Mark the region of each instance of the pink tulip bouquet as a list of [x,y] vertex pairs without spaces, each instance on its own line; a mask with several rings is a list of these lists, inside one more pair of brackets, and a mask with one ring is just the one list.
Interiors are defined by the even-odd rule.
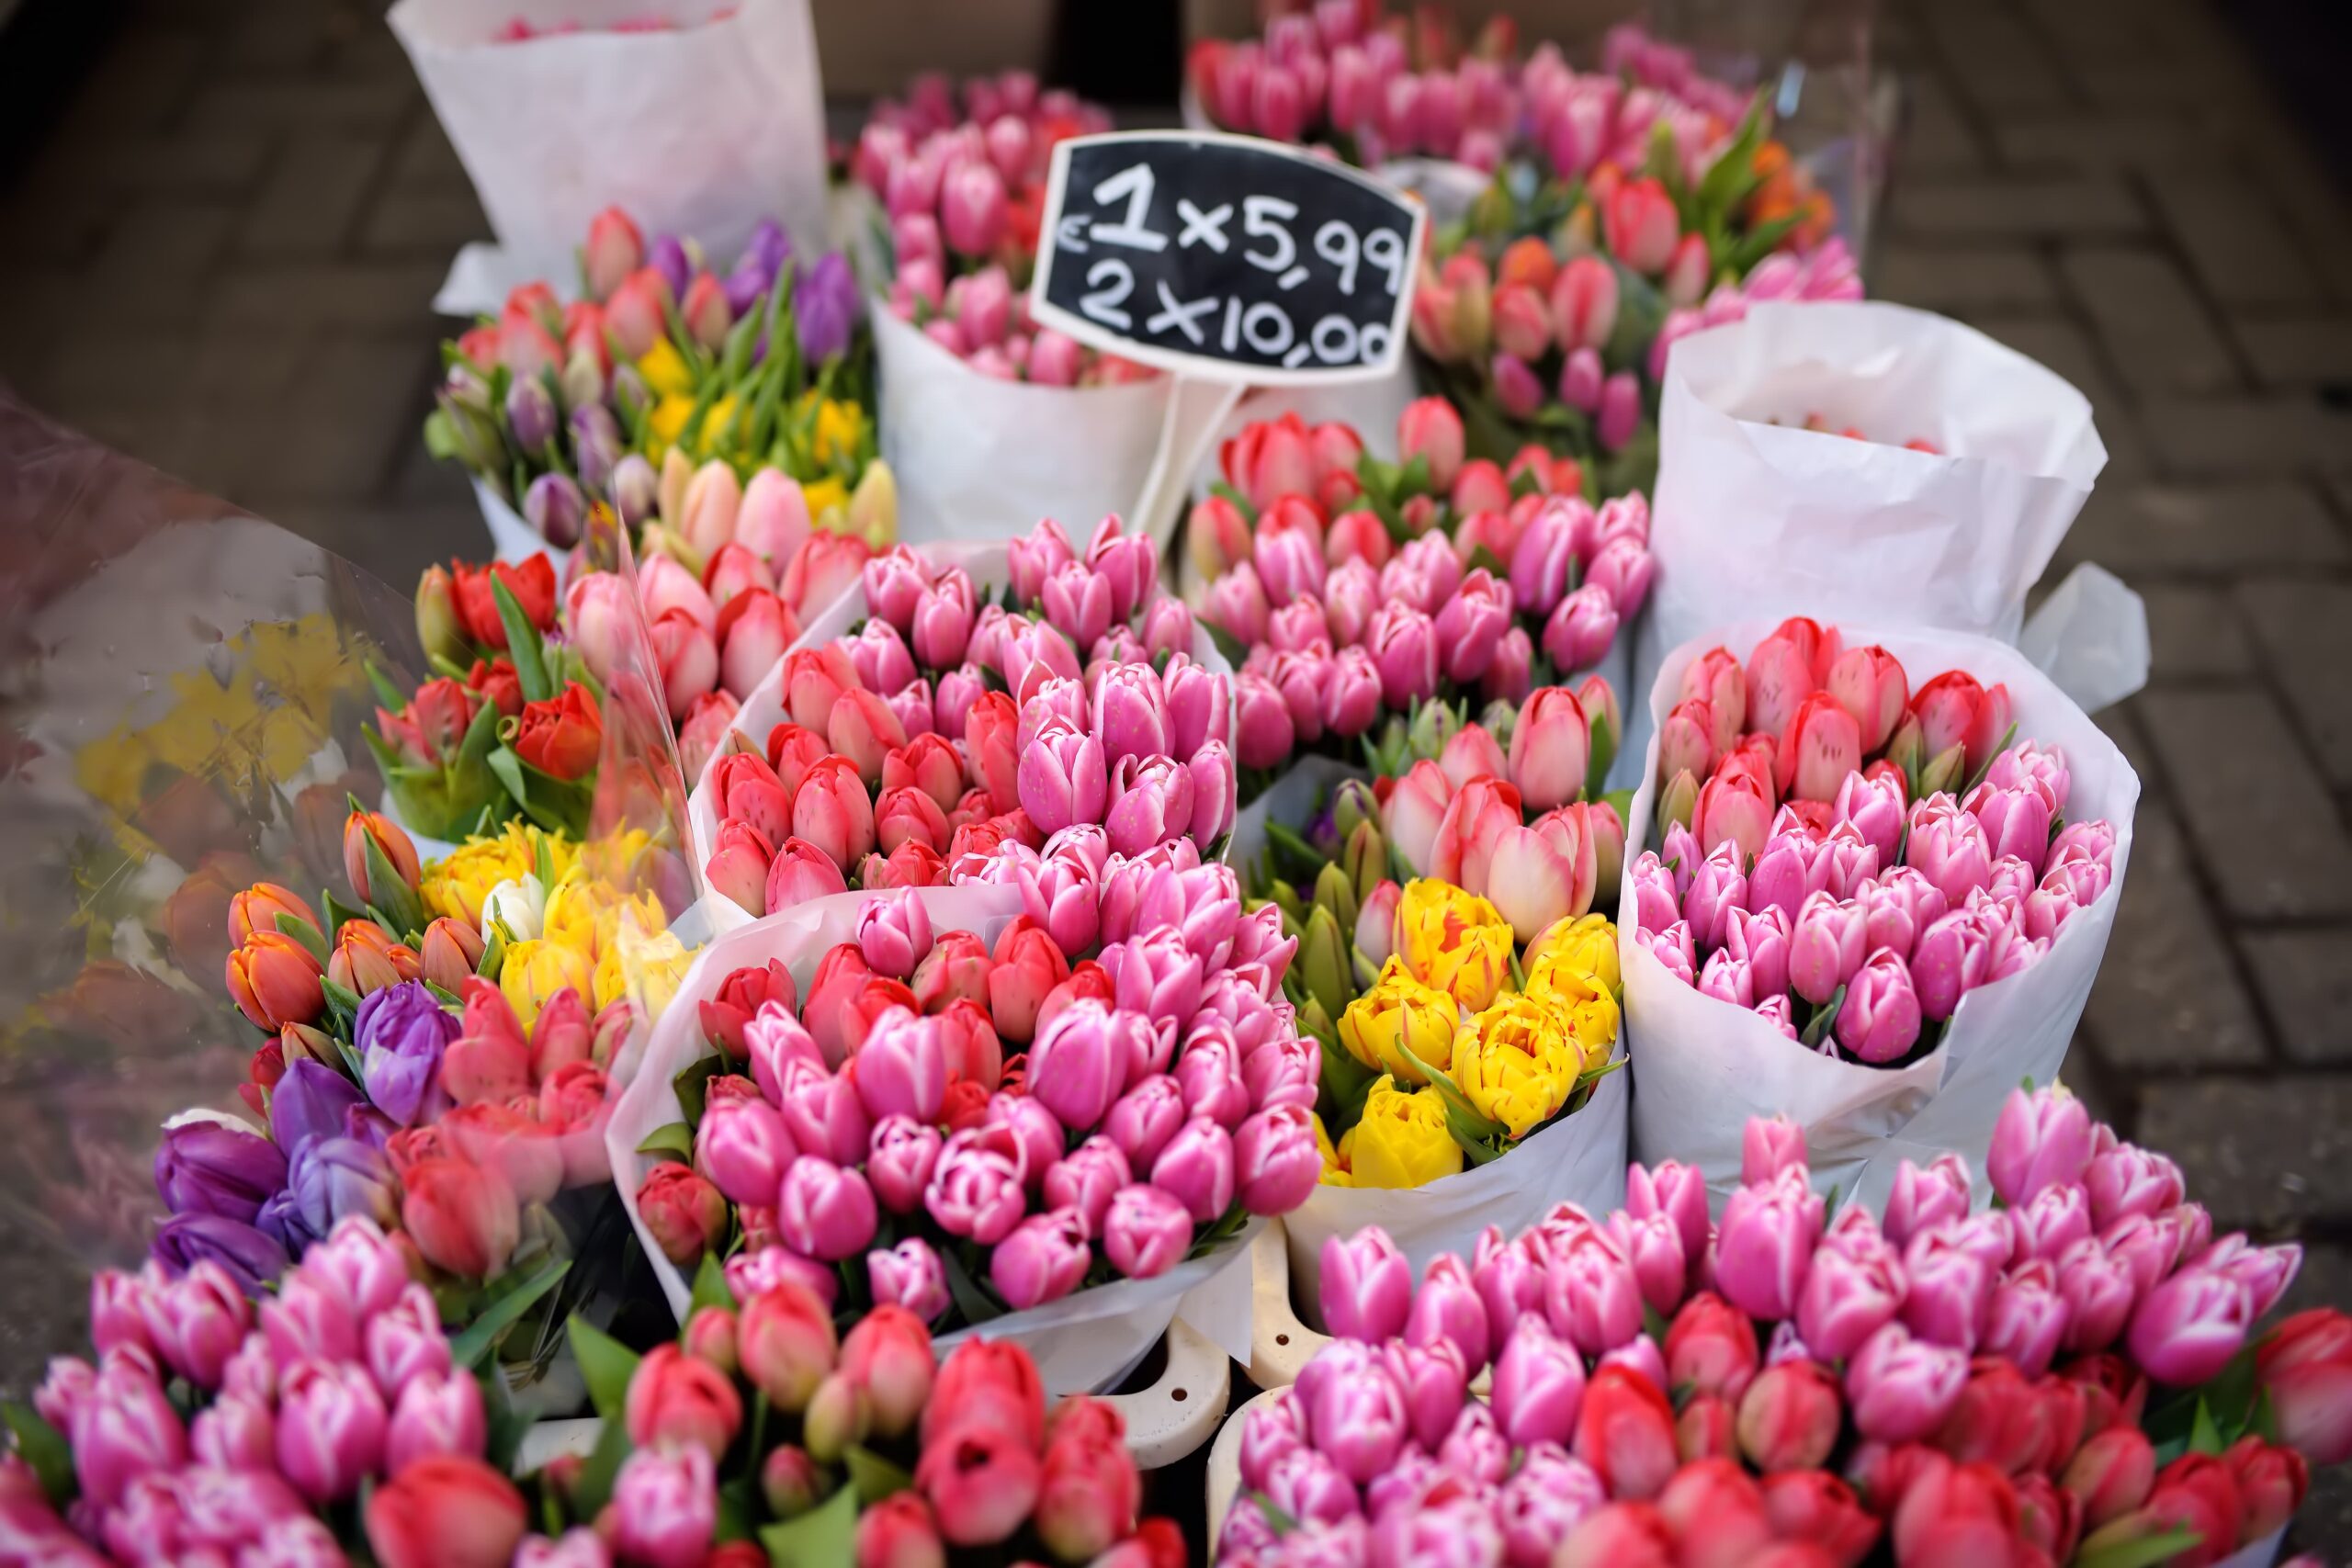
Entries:
[[[1363,460],[1359,481],[1326,457],[1356,443],[1343,426],[1309,430],[1294,420],[1249,427],[1225,457],[1238,483],[1196,505],[1191,523],[1195,559],[1220,564],[1200,613],[1240,663],[1234,692],[1237,757],[1251,796],[1298,750],[1344,755],[1360,746],[1379,768],[1394,770],[1410,716],[1427,705],[1521,705],[1533,689],[1596,669],[1614,647],[1620,626],[1640,611],[1654,574],[1645,503],[1636,495],[1591,507],[1577,493],[1547,491],[1555,475],[1541,454],[1525,455],[1510,476],[1490,461],[1465,462],[1460,417],[1442,399],[1424,399],[1408,409],[1400,425],[1401,468]],[[1605,776],[1618,733],[1616,699],[1605,682],[1589,674],[1584,683],[1607,736],[1596,777]]]
[[1442,6],[1419,6],[1410,15],[1385,16],[1382,0],[1323,0],[1320,4],[1274,6],[1260,39],[1201,39],[1191,46],[1185,83],[1197,110],[1218,129],[1283,141],[1325,143],[1365,168],[1417,153],[1493,172],[1517,141],[1523,110],[1516,22],[1507,15],[1493,16],[1464,48],[1455,17]]
[[1764,1016],[1786,1036],[1852,1062],[1895,1066],[1935,1048],[1967,993],[2034,967],[2071,920],[2110,891],[2119,832],[2105,819],[2067,820],[2071,775],[2063,751],[2016,738],[2010,692],[1953,669],[1913,689],[1903,665],[1882,646],[1843,647],[1839,632],[1794,617],[1757,646],[1746,664],[1720,647],[1689,664],[1658,739],[1660,847],[1642,852],[1627,870],[1639,943],[1683,983]]
[[991,947],[977,931],[935,929],[923,895],[908,889],[867,900],[855,915],[855,938],[825,953],[802,999],[784,961],[731,972],[698,1009],[707,1055],[677,1077],[684,1119],[645,1141],[681,1162],[654,1165],[636,1195],[643,1229],[680,1269],[719,1257],[739,1296],[778,1280],[799,1280],[847,1320],[874,1303],[896,1303],[927,1324],[972,1323],[1054,1303],[1094,1283],[1157,1278],[1232,1237],[1251,1215],[1283,1213],[1303,1201],[1320,1170],[1309,1111],[1316,1069],[1280,1001],[1294,943],[1281,937],[1279,913],[1243,918],[1231,872],[1167,857],[1120,871],[1113,926],[1097,959],[1074,964],[1046,927],[1023,916],[1004,924]]
[[522,1427],[508,1412],[481,1334],[446,1338],[434,1292],[411,1278],[412,1256],[365,1217],[346,1217],[257,1305],[219,1263],[200,1262],[180,1276],[102,1272],[92,1281],[91,1336],[97,1363],[57,1358],[27,1406],[6,1408],[17,1450],[0,1461],[0,1501],[8,1562],[66,1565],[172,1562],[344,1564],[347,1551],[385,1567],[503,1568],[525,1530],[525,1499],[504,1472]]
[[1157,555],[1148,537],[1124,533],[1116,517],[1104,519],[1081,556],[1050,520],[1012,543],[1004,602],[991,604],[967,570],[903,547],[868,562],[863,573],[866,618],[829,644],[793,650],[772,678],[784,721],[770,730],[763,756],[741,749],[715,760],[695,794],[713,823],[707,869],[713,885],[754,914],[775,911],[802,897],[845,890],[852,874],[866,888],[1010,879],[1010,863],[989,871],[1006,843],[1039,852],[1063,829],[1099,826],[1110,852],[1133,857],[1175,839],[1212,849],[1231,826],[1235,802],[1228,678],[1193,660],[1193,619],[1180,600],[1156,596]]
[[[1715,1223],[1700,1173],[1672,1161],[1629,1169],[1627,1205],[1600,1221],[1568,1204],[1516,1239],[1489,1227],[1472,1256],[1439,1255],[1415,1285],[1408,1260],[1377,1227],[1326,1244],[1318,1290],[1333,1341],[1283,1391],[1243,1418],[1239,1494],[1225,1518],[1216,1554],[1226,1563],[1440,1562],[1471,1568],[1672,1562],[1894,1563],[2216,1562],[2279,1533],[2304,1498],[2309,1466],[2352,1459],[2352,1319],[2324,1308],[2257,1330],[2301,1266],[2301,1247],[2215,1237],[2170,1161],[2121,1141],[2060,1089],[2011,1095],[1986,1169],[2003,1206],[1971,1215],[1971,1175],[1956,1156],[1903,1168],[1882,1213],[1850,1204],[1832,1220],[1809,1182],[1803,1134],[1784,1122],[1748,1122],[1741,1182]],[[1467,1393],[1485,1371],[1490,1396]]]
[[1119,383],[1156,374],[1148,368],[1085,347],[1059,332],[1034,327],[1027,316],[1026,290],[1036,259],[1046,182],[1052,150],[1062,139],[1110,130],[1109,112],[1059,90],[1040,92],[1034,75],[1013,71],[998,77],[972,77],[957,91],[944,75],[919,76],[903,101],[884,99],[876,107],[850,159],[851,174],[882,204],[888,225],[888,310],[984,376],[1058,387]]

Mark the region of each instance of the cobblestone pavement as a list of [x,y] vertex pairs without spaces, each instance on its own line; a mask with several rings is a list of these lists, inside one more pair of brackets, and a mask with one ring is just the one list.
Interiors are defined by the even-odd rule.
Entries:
[[[1903,75],[1909,109],[1872,274],[1872,293],[1961,316],[2058,370],[2091,396],[2112,460],[2057,565],[2099,559],[2146,595],[2155,652],[2151,687],[2104,719],[2143,778],[2133,875],[2068,1077],[2130,1133],[2177,1156],[2219,1220],[2302,1237],[2311,1252],[2297,1302],[2352,1302],[2352,209],[2271,103],[2237,42],[2201,0],[1889,0],[1882,54]],[[41,406],[111,442],[318,538],[393,580],[483,540],[464,484],[424,458],[417,434],[436,366],[429,298],[456,245],[487,232],[468,186],[378,10],[355,0],[144,0],[0,206],[0,370]],[[2352,1481],[2325,1483],[2304,1529],[2316,1544],[2352,1547]]]

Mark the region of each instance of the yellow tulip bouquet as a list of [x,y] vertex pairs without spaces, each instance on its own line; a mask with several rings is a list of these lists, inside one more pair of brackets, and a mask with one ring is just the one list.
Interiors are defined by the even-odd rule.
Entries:
[[[1480,804],[1516,794],[1503,776],[1502,745],[1484,725],[1417,724],[1409,766],[1431,771],[1490,753],[1498,772],[1466,774],[1440,818],[1436,838],[1418,850],[1425,868],[1404,847],[1416,826],[1391,818],[1414,809],[1400,781],[1345,779],[1327,793],[1304,831],[1270,820],[1266,853],[1250,870],[1252,896],[1278,903],[1301,945],[1285,984],[1302,1032],[1322,1046],[1317,1122],[1328,1184],[1378,1188],[1415,1187],[1493,1160],[1589,1101],[1600,1078],[1619,1066],[1621,979],[1613,924],[1592,909],[1614,896],[1619,855],[1575,854],[1577,869],[1541,897],[1515,888],[1512,916],[1474,886],[1492,879],[1497,834],[1479,819]],[[1452,855],[1431,852],[1437,842],[1455,845]]]

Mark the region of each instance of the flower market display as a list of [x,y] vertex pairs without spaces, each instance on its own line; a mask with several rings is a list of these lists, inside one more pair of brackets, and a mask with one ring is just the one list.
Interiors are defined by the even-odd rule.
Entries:
[[869,889],[1011,878],[1007,852],[1054,854],[1053,835],[1094,827],[1097,849],[1130,858],[1180,837],[1210,852],[1230,826],[1236,799],[1227,681],[1195,660],[1193,617],[1182,600],[1160,593],[1154,542],[1108,517],[1080,552],[1050,519],[1004,547],[991,588],[977,588],[973,570],[906,546],[866,562],[860,578],[865,615],[839,637],[793,649],[769,677],[766,705],[781,716],[763,738],[745,732],[743,714],[695,789],[697,822],[707,813],[709,883],[755,916],[856,884]]
[[697,565],[733,541],[782,566],[813,525],[847,532],[853,494],[876,457],[868,347],[861,333],[862,300],[848,259],[836,252],[804,261],[778,223],[763,220],[723,276],[692,240],[663,233],[648,243],[626,212],[611,208],[595,218],[581,249],[577,291],[539,282],[514,288],[500,312],[444,345],[445,378],[424,434],[435,456],[458,460],[554,548],[567,551],[582,540],[591,502],[607,501],[634,531],[658,523]]
[[1971,1213],[1971,1171],[1953,1156],[1904,1169],[1883,1210],[1828,1206],[1809,1183],[1803,1134],[1786,1122],[1748,1122],[1741,1183],[1714,1222],[1699,1173],[1669,1160],[1629,1170],[1626,1206],[1600,1218],[1565,1204],[1517,1237],[1489,1228],[1471,1254],[1438,1257],[1419,1277],[1379,1228],[1329,1241],[1320,1286],[1324,1318],[1336,1337],[1288,1387],[1242,1417],[1238,1485],[1217,1541],[1220,1562],[1440,1562],[1459,1564],[2219,1562],[2275,1541],[2304,1498],[2311,1468],[2352,1459],[2352,1408],[2340,1371],[2352,1321],[2326,1307],[2260,1327],[2301,1268],[2301,1248],[2219,1236],[2169,1159],[2122,1141],[2064,1090],[2015,1091],[2005,1107],[1985,1169],[2001,1206]]
[[[406,597],[264,523],[107,466],[0,398],[0,452],[58,479],[17,519],[57,579],[28,600],[20,743],[3,771],[28,1000],[9,1038],[13,1220],[73,1258],[89,1304],[0,1407],[0,1564],[571,1568],[1447,1568],[2265,1565],[2317,1538],[2312,1469],[2352,1460],[2352,1318],[2307,1299],[2290,1233],[2221,1234],[2174,1160],[2098,1122],[2060,1080],[2122,898],[2139,780],[2090,714],[2132,685],[2127,590],[2064,585],[2021,632],[2022,604],[2105,457],[2079,393],[1950,321],[1860,300],[1860,262],[1791,146],[1793,61],[1727,64],[1629,25],[1583,49],[1369,0],[1261,6],[1260,37],[1190,48],[1178,130],[1078,177],[1112,115],[1025,72],[918,77],[826,146],[806,6],[763,0],[629,15],[540,0],[505,23],[405,0],[400,29],[501,235],[453,266],[441,299],[500,301],[447,343],[424,439],[472,480],[499,558],[430,565]],[[578,73],[607,124],[485,87]],[[1386,285],[1356,288],[1370,250],[1338,193],[1380,209]],[[1127,355],[1183,333],[1181,376]],[[1250,311],[1302,334],[1278,364]]]
[[[1295,415],[1248,426],[1222,453],[1227,479],[1188,518],[1190,560],[1209,580],[1201,614],[1234,653],[1237,742],[1245,802],[1293,755],[1306,752],[1394,764],[1408,716],[1427,704],[1520,705],[1532,690],[1597,670],[1616,647],[1620,626],[1639,614],[1654,575],[1645,504],[1638,494],[1589,505],[1577,465],[1531,446],[1510,466],[1464,457],[1463,421],[1451,403],[1432,397],[1409,406],[1398,425],[1399,466],[1364,457],[1360,439],[1343,424],[1309,427]],[[1578,689],[1594,703],[1596,781],[1615,757],[1616,700],[1605,681],[1589,674]]]

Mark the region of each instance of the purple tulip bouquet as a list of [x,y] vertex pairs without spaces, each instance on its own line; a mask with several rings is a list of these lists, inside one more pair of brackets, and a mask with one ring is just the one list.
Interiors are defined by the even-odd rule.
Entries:
[[[1708,1562],[1856,1566],[1887,1543],[1895,1563],[2216,1562],[2275,1540],[2304,1498],[2310,1466],[2352,1459],[2352,1320],[2325,1308],[2256,1329],[2296,1276],[2302,1249],[2215,1236],[2170,1160],[2123,1142],[2062,1089],[2009,1095],[1984,1172],[2001,1205],[1972,1214],[1972,1173],[1956,1156],[1902,1167],[1883,1209],[1849,1203],[1834,1216],[1813,1187],[1803,1134],[1784,1121],[1747,1123],[1740,1183],[1713,1224],[1702,1173],[1670,1160],[1628,1170],[1626,1206],[1600,1220],[1566,1204],[1515,1239],[1489,1227],[1472,1256],[1439,1255],[1414,1282],[1408,1262],[1379,1228],[1327,1242],[1320,1280],[1322,1313],[1336,1337],[1285,1389],[1241,1417],[1238,1494],[1222,1523],[1216,1556],[1237,1565],[1433,1562],[1474,1568]],[[1490,1397],[1467,1393],[1486,1371]]]

